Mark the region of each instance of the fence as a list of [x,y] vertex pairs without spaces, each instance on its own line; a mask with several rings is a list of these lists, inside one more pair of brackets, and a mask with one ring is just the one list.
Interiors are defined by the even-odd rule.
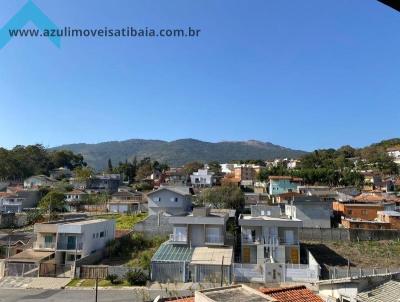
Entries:
[[5,273],[4,271],[5,276],[22,277],[43,277],[66,278],[72,278],[72,269],[71,265],[60,265],[53,263],[43,263],[39,264],[29,263],[10,263],[6,262],[5,265]]
[[319,280],[319,277],[320,269],[318,265],[312,265],[292,264],[286,264],[285,267],[285,281],[296,282],[315,282]]
[[[96,265],[84,265],[79,268],[79,277],[82,279],[95,279],[97,278],[101,279],[105,279],[109,275],[115,275],[122,279],[123,277],[124,279],[126,275],[132,268],[125,266],[118,266]],[[145,273],[147,273],[146,270]]]
[[190,273],[192,282],[198,282],[219,283],[230,284],[232,281],[231,272],[231,266],[211,265],[203,265],[197,264],[190,267]]
[[72,265],[61,265],[53,263],[41,263],[39,269],[39,276],[42,277],[46,277],[65,278],[69,278],[73,277],[72,269]]
[[264,274],[264,265],[250,264],[234,263],[233,273],[234,275],[234,280],[238,282],[264,282],[265,277]]
[[387,274],[396,273],[400,273],[400,268],[356,268],[352,267],[346,268],[332,267],[328,268],[328,279],[352,278],[371,276]]
[[262,283],[267,282],[315,282],[319,280],[320,269],[318,265],[287,264],[274,263],[258,264],[247,264],[235,263],[233,272],[234,274],[234,280],[238,282],[258,282]]
[[358,229],[351,229],[335,228],[331,229],[313,228],[301,228],[299,231],[299,241],[317,241],[321,242],[334,241],[355,241],[378,240],[400,240],[400,230],[380,230]]
[[39,273],[39,265],[35,264],[23,263],[7,263],[6,261],[5,270],[5,276],[22,277],[38,277]]

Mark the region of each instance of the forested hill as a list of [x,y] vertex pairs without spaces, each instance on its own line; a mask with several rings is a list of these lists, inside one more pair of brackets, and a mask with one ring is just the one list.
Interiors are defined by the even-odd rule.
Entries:
[[53,149],[59,150],[63,149],[72,151],[78,154],[82,154],[85,160],[89,165],[97,170],[105,168],[109,158],[115,163],[129,161],[135,157],[139,158],[149,157],[160,162],[164,162],[172,166],[179,166],[192,161],[201,161],[206,163],[212,161],[227,162],[235,160],[261,159],[265,160],[277,158],[297,158],[307,153],[300,150],[295,150],[276,145],[271,143],[252,140],[248,141],[226,142],[211,143],[192,139],[183,139],[169,142],[158,140],[153,140],[131,139],[132,140],[107,142],[95,144],[78,144],[62,145]]

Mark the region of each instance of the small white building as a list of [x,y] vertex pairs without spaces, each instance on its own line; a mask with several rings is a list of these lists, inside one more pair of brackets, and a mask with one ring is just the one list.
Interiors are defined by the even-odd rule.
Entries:
[[387,154],[393,159],[396,164],[400,164],[400,146],[396,147],[387,148]]
[[191,176],[190,174],[191,183],[193,187],[210,187],[215,185],[217,180],[213,172],[212,172],[207,169],[200,169],[196,172],[194,172]]

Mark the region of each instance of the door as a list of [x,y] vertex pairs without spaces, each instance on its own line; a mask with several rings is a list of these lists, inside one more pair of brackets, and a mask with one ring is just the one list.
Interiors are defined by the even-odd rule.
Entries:
[[70,250],[75,250],[76,246],[75,248],[76,237],[74,236],[68,236],[67,239],[67,249]]
[[296,264],[300,263],[299,262],[299,251],[297,247],[292,247],[291,250],[291,263]]
[[242,260],[243,263],[250,263],[250,248],[248,247],[243,247],[243,251]]

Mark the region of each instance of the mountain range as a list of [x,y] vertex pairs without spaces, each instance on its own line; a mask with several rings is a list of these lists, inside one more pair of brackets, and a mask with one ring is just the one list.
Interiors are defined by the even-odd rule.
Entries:
[[211,161],[228,162],[232,160],[242,160],[257,159],[268,160],[276,158],[297,158],[305,154],[305,151],[295,150],[270,143],[253,140],[243,141],[226,141],[214,143],[191,139],[183,139],[172,141],[133,139],[128,140],[104,142],[95,144],[87,144],[83,143],[62,145],[51,149],[56,150],[64,149],[82,154],[87,164],[97,170],[101,170],[105,168],[110,158],[115,166],[119,162],[131,161],[136,155],[138,160],[145,157],[149,157],[154,160],[174,166],[180,166],[192,161],[199,161],[207,163]]

